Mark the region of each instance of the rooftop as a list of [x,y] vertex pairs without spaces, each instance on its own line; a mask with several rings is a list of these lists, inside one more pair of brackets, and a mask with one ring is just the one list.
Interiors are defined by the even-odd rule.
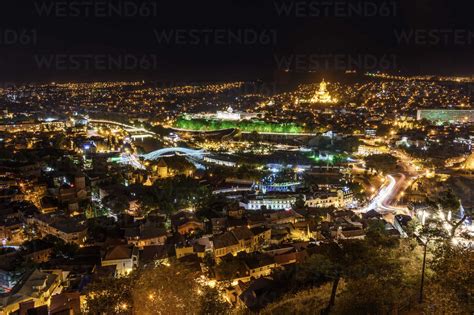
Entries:
[[107,252],[103,260],[115,260],[130,259],[132,256],[134,252],[134,246],[128,245],[119,245],[114,247],[108,251]]

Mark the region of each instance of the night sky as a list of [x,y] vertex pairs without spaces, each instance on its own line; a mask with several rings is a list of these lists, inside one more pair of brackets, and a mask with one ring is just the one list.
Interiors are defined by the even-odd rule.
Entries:
[[165,80],[188,81],[207,80],[270,79],[282,71],[322,73],[343,71],[349,69],[414,74],[449,74],[474,75],[474,5],[473,1],[433,0],[381,1],[269,1],[265,0],[233,1],[224,0],[214,1],[133,1],[129,0],[113,1],[14,0],[1,2],[0,55],[0,80],[5,84],[9,82],[123,80]]

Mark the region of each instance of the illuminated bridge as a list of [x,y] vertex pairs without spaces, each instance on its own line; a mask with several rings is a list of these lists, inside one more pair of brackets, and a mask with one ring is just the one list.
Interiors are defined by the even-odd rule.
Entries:
[[203,150],[199,150],[187,148],[177,147],[174,147],[170,148],[166,148],[160,149],[140,156],[142,157],[146,160],[156,160],[160,158],[161,157],[167,156],[171,156],[177,153],[180,155],[194,157],[200,159],[202,159],[205,154],[207,154],[207,152]]

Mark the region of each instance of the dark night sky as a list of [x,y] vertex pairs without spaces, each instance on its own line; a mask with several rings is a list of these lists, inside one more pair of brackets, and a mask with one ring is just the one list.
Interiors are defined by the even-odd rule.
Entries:
[[[268,78],[282,69],[280,61],[289,59],[293,71],[313,70],[317,72],[342,71],[352,59],[357,69],[373,71],[377,70],[400,71],[404,73],[460,74],[467,75],[474,74],[474,36],[473,1],[424,0],[382,1],[336,1],[324,8],[321,1],[269,1],[265,0],[241,1],[187,1],[179,0],[167,1],[97,0],[101,5],[91,6],[92,1],[38,0],[1,1],[0,22],[0,81],[6,82],[119,80],[123,79],[190,80],[223,80]],[[261,35],[259,40],[249,39],[244,43],[230,39],[229,33],[245,32]],[[158,43],[155,32],[171,33],[178,31],[186,38]],[[120,13],[108,14],[101,10],[110,2],[115,9],[119,4],[129,6]],[[396,38],[402,30],[411,35],[410,40],[401,42]],[[104,61],[121,59],[130,59],[117,65],[104,65]],[[42,6],[56,11],[50,14],[37,11]],[[278,14],[278,9],[285,5],[289,10],[289,14]],[[134,14],[135,8],[142,8],[142,14]],[[146,60],[144,65],[136,66],[138,60]],[[203,30],[212,36],[204,37]],[[414,30],[420,33],[414,38]],[[304,62],[297,64],[296,59]],[[307,62],[316,59],[316,63]]]

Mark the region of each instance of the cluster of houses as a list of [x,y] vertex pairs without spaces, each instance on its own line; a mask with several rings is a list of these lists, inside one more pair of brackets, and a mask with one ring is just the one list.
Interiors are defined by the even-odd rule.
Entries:
[[[5,314],[20,310],[49,306],[50,312],[59,294],[64,306],[73,309],[83,305],[89,282],[98,277],[122,277],[136,269],[170,263],[175,260],[195,266],[211,281],[223,284],[228,302],[253,308],[254,299],[249,299],[249,290],[263,290],[263,286],[271,289],[271,274],[275,270],[304,261],[317,248],[319,243],[333,240],[364,239],[369,220],[380,220],[393,237],[400,237],[399,228],[384,220],[376,211],[369,212],[361,218],[350,210],[331,212],[322,218],[315,207],[302,210],[248,210],[238,207],[229,210],[223,215],[210,218],[198,218],[192,211],[182,210],[169,217],[156,213],[151,213],[145,218],[137,220],[132,217],[124,220],[115,235],[110,231],[116,229],[116,223],[104,218],[96,224],[105,232],[88,231],[88,237],[94,237],[94,243],[83,246],[83,242],[59,231],[71,228],[71,233],[83,233],[80,222],[76,222],[67,228],[61,225],[61,217],[55,218],[45,214],[31,217],[42,230],[67,242],[75,242],[80,245],[71,257],[51,256],[55,245],[11,251],[0,256],[0,287],[4,289],[0,295],[0,302]],[[15,264],[20,256],[26,256],[40,265],[45,262],[55,268],[31,270],[16,274]],[[234,266],[230,270],[221,266]],[[323,222],[316,223],[316,216]]]
[[[126,276],[134,270],[170,263],[176,260],[196,268],[212,282],[219,283],[230,303],[253,308],[258,304],[257,295],[272,287],[271,275],[274,271],[304,261],[318,246],[320,242],[364,238],[369,220],[380,220],[393,237],[401,237],[398,221],[386,222],[377,212],[370,212],[362,217],[347,209],[354,199],[352,193],[342,185],[333,185],[302,193],[292,185],[288,188],[281,185],[255,191],[253,181],[224,182],[226,205],[220,212],[214,210],[198,217],[194,211],[184,210],[171,214],[158,210],[141,212],[139,198],[130,193],[122,182],[146,186],[157,180],[180,174],[188,176],[196,170],[180,159],[161,159],[148,165],[149,171],[137,170],[109,163],[107,156],[90,160],[85,153],[83,161],[77,161],[77,156],[72,155],[70,161],[84,165],[79,172],[76,167],[54,169],[49,162],[52,157],[44,156],[31,163],[14,163],[3,166],[0,181],[0,241],[6,246],[0,247],[0,314],[43,312],[50,314],[79,313],[83,307],[89,284],[96,279]],[[92,205],[105,206],[107,200],[119,203],[122,213],[110,212],[108,216],[95,213]],[[219,185],[208,180],[214,191],[220,193]],[[321,214],[321,209],[337,209],[326,214]],[[229,189],[228,185],[238,185],[241,189]],[[241,193],[239,199],[232,199],[236,193]],[[295,207],[302,200],[303,208]],[[116,178],[121,178],[122,183],[117,183]]]
[[[223,211],[199,217],[193,211],[183,210],[168,216],[157,210],[141,215],[137,201],[128,193],[124,213],[116,217],[90,216],[91,208],[83,208],[92,199],[103,201],[110,197],[122,196],[122,187],[110,183],[102,176],[91,173],[62,173],[46,168],[39,162],[35,167],[18,166],[0,180],[1,188],[14,190],[0,203],[0,237],[5,244],[21,244],[25,241],[52,237],[66,244],[75,244],[73,254],[58,248],[58,242],[37,244],[27,247],[3,247],[0,253],[0,307],[4,314],[18,312],[26,314],[29,310],[59,314],[65,311],[75,312],[83,308],[88,284],[96,278],[122,277],[137,269],[164,264],[177,260],[196,267],[211,281],[224,284],[225,295],[230,303],[252,307],[251,290],[259,290],[269,285],[272,272],[288,265],[301,263],[319,243],[329,240],[364,239],[368,219],[384,220],[375,213],[374,217],[360,218],[351,211],[335,211],[322,218],[319,209],[327,208],[343,209],[353,201],[352,193],[342,187],[335,186],[305,194],[294,191],[284,192],[277,191],[254,195],[251,191],[244,190],[241,198]],[[169,165],[162,159],[152,166],[158,178],[170,176]],[[141,178],[139,172],[121,173],[131,183],[145,183],[146,177]],[[293,210],[294,203],[302,197],[304,209]],[[234,270],[225,273],[221,267],[226,265],[235,266]],[[108,166],[104,172],[113,177],[115,169]],[[22,268],[24,261],[34,264],[34,268]],[[390,223],[385,222],[387,229],[392,229]]]

